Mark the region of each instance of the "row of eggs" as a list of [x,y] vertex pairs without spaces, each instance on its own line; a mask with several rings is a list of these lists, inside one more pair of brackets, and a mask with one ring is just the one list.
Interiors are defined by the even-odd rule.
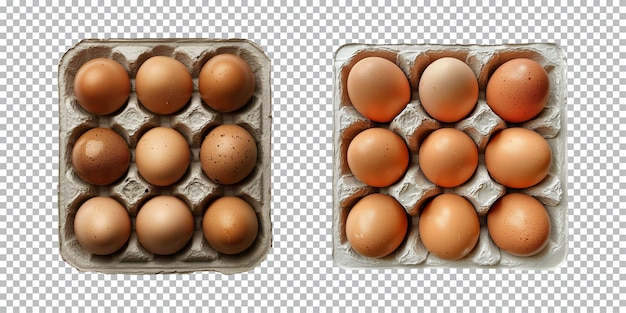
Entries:
[[[255,167],[257,158],[257,147],[254,137],[244,128],[238,125],[230,124],[223,124],[212,129],[202,142],[199,155],[202,168],[205,174],[216,183],[228,185],[238,183],[247,177]],[[115,182],[126,173],[130,165],[130,149],[125,140],[116,132],[108,128],[93,128],[81,135],[73,146],[72,153],[72,164],[79,177],[87,183],[95,185],[107,185]],[[186,173],[190,163],[190,149],[186,140],[177,130],[167,127],[155,127],[146,132],[138,141],[135,151],[135,161],[140,175],[149,183],[156,186],[168,186],[174,184]]]
[[[145,61],[138,69],[135,79],[135,90],[139,101],[145,108],[154,113],[164,115],[175,113],[185,106],[191,98],[193,91],[193,82],[191,74],[185,65],[176,59],[165,56],[154,56]],[[206,105],[219,112],[233,112],[245,106],[254,93],[256,85],[256,79],[249,65],[241,57],[231,54],[219,54],[210,59],[202,68],[199,74],[198,81],[199,92]],[[99,115],[107,115],[118,111],[126,102],[130,94],[130,78],[128,72],[120,63],[108,58],[95,58],[83,64],[77,72],[74,81],[74,94],[80,106],[88,112]]]
[[[135,227],[138,241],[145,250],[158,255],[170,255],[177,252],[187,245],[193,235],[195,222],[192,212],[184,201],[174,196],[161,195],[151,199],[140,208],[135,220]],[[131,219],[125,207],[113,198],[100,196],[91,198],[80,206],[74,218],[74,232],[80,245],[91,254],[100,255],[108,255],[116,252],[126,245],[130,237],[131,229]],[[202,227],[204,237],[207,241],[216,251],[226,254],[235,254],[243,252],[253,244],[258,232],[258,220],[255,212],[251,205],[241,198],[232,196],[224,196],[212,202],[203,214]]]
[[[411,97],[411,87],[405,74],[396,64],[382,57],[366,57],[355,64],[349,72],[346,85],[349,98],[355,109],[365,117],[375,122],[388,123],[405,108]],[[506,122],[518,123],[530,120],[543,110],[549,99],[549,78],[545,69],[536,61],[525,58],[517,58],[500,65],[489,79],[486,89],[486,100],[491,109]],[[445,123],[457,122],[467,116],[474,108],[477,102],[479,93],[478,81],[472,69],[463,61],[449,56],[434,61],[424,70],[419,81],[418,93],[420,101],[426,112],[434,118]]]

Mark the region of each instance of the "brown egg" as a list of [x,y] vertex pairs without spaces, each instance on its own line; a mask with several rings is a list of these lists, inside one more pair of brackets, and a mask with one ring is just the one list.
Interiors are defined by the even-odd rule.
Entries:
[[443,128],[435,131],[428,136],[421,145],[419,151],[419,161],[420,167],[425,176],[436,185],[444,187],[455,187],[462,184],[472,177],[478,165],[478,150],[473,140],[466,134],[459,130],[451,128]]
[[72,151],[72,164],[76,172],[81,179],[90,184],[97,185],[107,185],[116,181],[126,173],[130,164],[130,151],[127,143],[119,134],[112,130],[107,128],[95,128],[86,132],[80,136],[74,145]]
[[347,162],[350,169],[356,178],[368,185],[376,187],[386,187],[398,181],[406,172],[409,162],[409,152],[405,141],[398,135],[392,131],[384,128],[372,128],[364,130],[360,133],[350,142],[347,152]]
[[79,243],[85,250],[92,254],[101,255],[106,255],[111,254],[121,249],[129,239],[131,230],[131,221],[127,211],[121,204],[112,198],[104,197],[95,197],[88,200],[80,206],[75,216],[74,223],[74,232]]
[[179,61],[173,58],[164,56],[154,56],[144,62],[137,71],[135,82],[136,93],[139,101],[144,107],[154,113],[163,115],[175,113],[185,106],[190,99],[193,91],[193,83],[191,75],[187,67]]
[[530,187],[538,183],[546,177],[551,166],[551,149],[547,141],[540,135],[534,131],[522,128],[509,128],[495,134],[490,140],[486,147],[485,154],[485,163],[490,176],[503,185],[512,188],[525,188]]
[[453,194],[441,194],[426,204],[420,216],[419,223],[419,229],[420,237],[425,247],[433,254],[443,259],[454,260],[462,258],[472,251],[478,241],[480,232],[480,224],[476,211],[469,201],[459,195]]
[[404,109],[410,100],[411,92],[410,86],[407,77],[401,69],[394,63],[386,59],[379,57],[368,57],[359,61],[353,66],[348,75],[347,82],[347,91],[351,102],[355,109],[365,117],[373,121],[378,122],[385,123],[390,121]]
[[247,104],[251,98],[255,90],[256,83],[255,76],[249,64],[240,57],[232,54],[220,54],[211,58],[201,69],[198,80],[200,94],[205,103],[210,107],[220,112],[231,112],[237,110]]
[[529,195],[518,193],[514,193],[506,195],[498,200],[491,208],[488,213],[487,224],[490,236],[494,243],[501,249],[511,254],[519,256],[531,256],[541,251],[547,244],[549,240],[551,224],[549,216],[544,206],[537,200]]
[[189,241],[193,235],[194,227],[194,217],[189,207],[181,199],[171,196],[158,196],[151,199],[140,208],[136,218],[136,231],[139,242],[144,249],[155,254],[164,255],[169,255],[177,252],[183,248]]
[[228,254],[235,254],[243,252],[251,246],[257,237],[258,229],[258,221],[256,213],[252,207],[245,201],[237,197],[229,196],[225,196],[220,198],[212,203],[205,212],[202,223],[204,237],[214,249],[221,253]]
[[486,100],[491,109],[505,121],[515,123],[527,121],[539,114],[544,108],[547,103],[549,96],[550,83],[548,75],[544,68],[538,63],[530,59],[521,58],[511,60],[499,66],[489,79],[486,90]]
[[234,184],[239,182],[245,178],[251,173],[255,166],[257,161],[257,147],[254,137],[242,127],[234,124],[221,125],[210,131],[202,143],[200,151],[200,158],[202,169],[207,176],[214,181],[221,184]]
[[475,108],[478,98],[478,81],[472,69],[465,63],[458,59],[450,57],[445,57],[436,60],[427,67],[421,76],[419,84],[419,96],[421,104],[429,115],[438,120],[444,122],[457,122],[469,114]]
[[177,131],[171,128],[163,127],[156,127],[145,133],[140,139],[136,148],[136,160],[137,168],[142,177],[148,182],[157,186],[167,186],[176,182],[185,174],[190,163],[190,149],[184,137]]
[[90,113],[101,115],[105,115],[113,113],[120,109],[126,102],[129,97],[130,91],[130,78],[125,68],[117,62],[113,60],[105,58],[97,58],[89,61],[82,65],[75,75],[74,82],[74,94],[80,106]]
[[404,239],[406,235],[408,226],[408,220],[405,209],[391,196],[383,194],[371,194],[358,201],[352,208],[348,214],[346,222],[346,235],[349,242],[353,249],[362,255],[374,258],[379,258],[388,255],[397,249]]

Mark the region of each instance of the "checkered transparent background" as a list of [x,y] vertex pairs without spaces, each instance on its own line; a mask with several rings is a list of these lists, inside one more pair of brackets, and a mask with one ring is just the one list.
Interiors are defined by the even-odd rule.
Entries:
[[[539,5],[516,0],[517,6],[504,6],[499,0],[482,5],[470,0],[454,7],[447,1],[406,6],[395,1],[361,1],[351,6],[335,1],[331,6],[311,0],[299,7],[282,0],[282,6],[259,0],[250,5],[239,0],[199,5],[179,0],[174,7],[167,1],[115,4],[103,0],[90,7],[74,1],[69,5],[52,1],[13,1],[0,7],[0,137],[0,311],[104,312],[117,308],[124,312],[174,311],[187,312],[197,308],[256,312],[329,311],[340,312],[373,311],[396,312],[395,307],[448,311],[479,312],[474,307],[491,307],[490,312],[510,311],[526,312],[528,307],[543,312],[617,311],[626,304],[626,191],[626,108],[626,3],[570,1],[563,5]],[[490,44],[536,42],[555,42],[563,46],[568,56],[568,148],[569,254],[563,267],[550,271],[478,269],[404,269],[362,270],[344,269],[333,266],[331,242],[332,120],[332,54],[340,45],[351,42],[383,44],[392,43]],[[129,276],[78,272],[59,257],[58,244],[57,184],[58,180],[58,125],[57,66],[62,53],[82,38],[113,38],[176,37],[247,38],[261,45],[272,60],[272,85],[274,112],[273,161],[273,205],[274,245],[265,262],[250,272],[229,276],[209,272],[180,275]]]

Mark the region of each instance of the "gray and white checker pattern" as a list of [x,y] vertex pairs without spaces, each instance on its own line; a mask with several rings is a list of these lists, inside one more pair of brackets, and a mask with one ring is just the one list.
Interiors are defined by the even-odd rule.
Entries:
[[[539,5],[518,0],[516,6],[505,6],[498,0],[483,5],[467,0],[461,5],[451,7],[449,1],[405,6],[398,1],[362,1],[350,6],[337,1],[328,6],[312,0],[299,7],[283,1],[282,6],[260,0],[251,5],[241,1],[213,2],[197,5],[180,0],[172,7],[165,0],[117,5],[101,0],[95,6],[83,6],[78,0],[67,6],[56,1],[13,1],[0,7],[0,233],[0,312],[48,311],[53,312],[106,312],[193,311],[184,308],[217,309],[227,312],[308,311],[357,312],[356,306],[368,311],[396,312],[396,307],[445,312],[453,311],[476,312],[475,307],[491,307],[490,312],[510,311],[524,312],[529,308],[544,312],[615,312],[626,306],[626,243],[626,169],[626,108],[626,21],[626,3],[570,1],[562,5]],[[486,44],[537,42],[555,42],[563,46],[568,56],[568,149],[569,255],[562,267],[549,271],[478,269],[400,269],[366,270],[343,269],[333,265],[331,244],[332,118],[332,53],[342,44],[351,42],[382,44],[391,43]],[[138,38],[177,37],[248,38],[263,47],[272,60],[274,120],[273,155],[273,200],[274,246],[264,263],[250,272],[229,276],[208,272],[180,275],[111,275],[78,272],[59,257],[58,240],[57,184],[58,180],[58,129],[57,64],[63,52],[83,38]]]

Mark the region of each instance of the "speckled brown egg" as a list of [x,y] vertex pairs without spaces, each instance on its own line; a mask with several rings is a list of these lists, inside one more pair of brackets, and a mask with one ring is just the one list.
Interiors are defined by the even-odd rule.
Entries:
[[204,102],[210,107],[220,112],[231,112],[239,109],[246,105],[251,98],[255,90],[256,84],[255,76],[249,64],[240,57],[233,54],[220,54],[211,58],[201,69],[198,79],[199,91]]
[[185,106],[192,96],[193,88],[193,84],[192,77],[187,67],[179,61],[173,58],[165,56],[154,56],[144,62],[137,71],[135,82],[136,93],[139,101],[142,105],[153,113],[165,115],[175,113]]
[[228,254],[237,254],[242,252],[249,248],[254,242],[258,232],[258,219],[256,213],[250,204],[240,198],[231,196],[226,196],[218,199],[209,206],[204,215],[202,222],[203,233],[205,238],[214,249],[221,253]]
[[247,130],[240,126],[232,124],[225,124],[217,127],[210,131],[202,143],[200,151],[200,158],[202,169],[207,176],[214,181],[221,184],[234,184],[240,182],[252,172],[257,162],[257,146],[254,138]]
[[549,77],[545,69],[540,64],[533,60],[525,58],[519,58],[508,61],[499,66],[489,79],[486,89],[486,100],[491,109],[505,121],[515,123],[527,121],[539,114],[544,108],[548,102],[550,85]]
[[74,93],[79,105],[87,111],[94,114],[105,115],[113,113],[120,109],[126,102],[129,97],[130,91],[130,80],[129,75],[125,68],[116,61],[106,58],[97,58],[89,61],[82,65],[76,73],[74,80]]
[[397,200],[389,195],[376,193],[367,196],[358,201],[349,212],[347,217],[345,229],[347,238],[352,248],[360,254],[367,257],[378,258],[388,255],[397,249],[404,239],[406,235],[408,227],[408,218],[405,210]]
[[476,211],[469,201],[459,195],[453,194],[441,194],[428,203],[424,207],[420,216],[419,225],[419,229],[420,237],[425,247],[433,254],[443,259],[456,260],[465,256],[473,250],[479,238],[480,232],[480,224]]
[[112,198],[104,197],[95,197],[88,200],[79,207],[74,219],[74,232],[79,243],[85,250],[92,254],[99,255],[106,255],[114,253],[122,248],[129,239],[131,230],[131,221],[127,211],[121,204]]
[[137,168],[142,177],[148,182],[154,185],[161,186],[167,186],[172,184],[179,180],[186,172],[189,166],[191,153],[187,141],[179,132],[174,129],[166,127],[156,127],[145,133],[140,139],[136,148],[136,160]]
[[136,218],[136,230],[138,241],[144,249],[155,254],[164,255],[169,255],[177,252],[187,245],[193,234],[194,228],[194,218],[192,212],[185,202],[176,197],[170,196],[158,196],[151,199],[140,208]]
[[501,249],[511,254],[519,256],[530,256],[536,254],[542,250],[548,243],[551,230],[551,223],[548,213],[543,205],[536,199],[528,195],[520,193],[513,193],[506,195],[498,200],[489,210],[487,220],[487,224],[490,236],[494,243]]
[[126,173],[130,164],[130,152],[129,147],[125,140],[116,132],[107,128],[94,128],[86,132],[79,137],[72,149],[72,164],[76,172],[81,179],[90,184],[97,185],[107,185],[116,181]]

